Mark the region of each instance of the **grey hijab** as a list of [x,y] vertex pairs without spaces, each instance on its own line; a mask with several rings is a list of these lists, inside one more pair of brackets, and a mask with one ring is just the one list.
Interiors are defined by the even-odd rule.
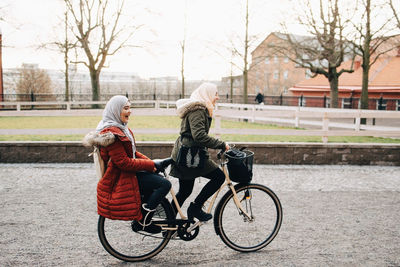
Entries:
[[97,126],[96,129],[97,132],[101,132],[104,129],[113,126],[120,128],[130,140],[132,144],[133,153],[133,157],[135,157],[136,148],[134,140],[126,124],[122,122],[120,116],[123,108],[128,101],[129,101],[127,97],[120,95],[116,95],[111,98],[107,103],[105,108],[103,112],[103,117]]

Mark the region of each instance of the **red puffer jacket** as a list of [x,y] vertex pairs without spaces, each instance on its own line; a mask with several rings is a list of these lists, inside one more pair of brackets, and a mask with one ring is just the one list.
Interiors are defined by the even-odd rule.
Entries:
[[154,169],[154,162],[139,152],[135,153],[136,158],[132,158],[133,153],[132,144],[128,137],[124,134],[122,130],[116,127],[110,127],[103,130],[99,135],[110,132],[115,136],[115,141],[106,146],[102,146],[100,150],[102,158],[107,166],[105,173],[98,183],[97,188],[97,198],[98,214],[110,219],[123,220],[139,220],[142,218],[141,209],[141,200],[138,182],[136,176],[136,171],[147,171],[152,172]]

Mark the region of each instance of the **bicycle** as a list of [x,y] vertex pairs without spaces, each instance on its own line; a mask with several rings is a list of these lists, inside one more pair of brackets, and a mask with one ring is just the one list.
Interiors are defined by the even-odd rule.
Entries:
[[[227,191],[218,202],[213,217],[214,228],[216,233],[229,248],[241,252],[254,252],[267,246],[277,235],[282,222],[282,207],[280,201],[274,192],[264,185],[247,182],[234,184],[228,174],[226,157],[221,151],[218,155],[221,167],[225,175],[225,182],[215,194],[208,200],[209,204],[206,211],[210,213],[222,188],[229,187]],[[106,219],[105,217],[99,215],[98,226],[98,233],[101,243],[107,252],[118,259],[129,262],[143,261],[154,257],[164,249],[171,239],[177,238],[187,241],[193,240],[199,233],[199,228],[205,222],[195,221],[189,221],[182,211],[177,201],[172,187],[170,193],[181,219],[176,219],[176,215],[168,199],[164,198],[158,206],[153,217],[153,222],[162,227],[162,232],[158,234],[150,234],[145,232],[132,230],[131,222]],[[163,159],[169,165],[173,162],[171,158]],[[162,173],[166,179],[171,179],[163,169]]]

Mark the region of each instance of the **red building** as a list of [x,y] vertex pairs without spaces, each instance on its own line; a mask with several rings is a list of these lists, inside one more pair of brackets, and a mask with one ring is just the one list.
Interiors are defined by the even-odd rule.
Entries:
[[[368,90],[369,102],[369,109],[378,109],[378,105],[383,105],[382,109],[395,110],[400,110],[400,49],[389,55],[381,56],[371,67],[369,74],[369,86]],[[361,96],[362,74],[361,61],[357,59],[354,63],[354,73],[343,73],[339,78],[338,95],[343,107],[349,104],[349,99],[352,98],[351,107],[356,109],[359,105],[359,100]],[[316,77],[304,80],[289,89],[293,96],[311,97],[329,97],[330,93],[330,89],[328,79],[322,75],[317,75]],[[351,61],[343,63],[343,68],[350,69]]]

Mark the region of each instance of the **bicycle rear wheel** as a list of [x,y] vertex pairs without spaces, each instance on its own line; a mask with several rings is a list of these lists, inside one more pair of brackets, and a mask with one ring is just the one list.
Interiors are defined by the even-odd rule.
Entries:
[[[133,262],[142,261],[153,257],[163,250],[168,243],[170,239],[172,231],[163,231],[158,234],[151,234],[144,232],[134,232],[131,225],[133,221],[111,220],[99,215],[98,226],[98,233],[101,243],[107,252],[119,259],[124,261]],[[157,224],[157,221],[172,222],[174,217],[172,209],[168,201],[165,198],[157,207],[152,220]]]
[[239,200],[244,210],[250,215],[250,219],[245,216],[237,207],[234,201],[232,192],[228,191],[220,200],[216,209],[214,217],[214,224],[216,232],[227,246],[237,251],[244,252],[252,252],[265,247],[275,238],[280,228],[282,221],[282,208],[279,199],[272,190],[265,186],[257,184],[253,184],[243,185],[239,184],[234,187]]

